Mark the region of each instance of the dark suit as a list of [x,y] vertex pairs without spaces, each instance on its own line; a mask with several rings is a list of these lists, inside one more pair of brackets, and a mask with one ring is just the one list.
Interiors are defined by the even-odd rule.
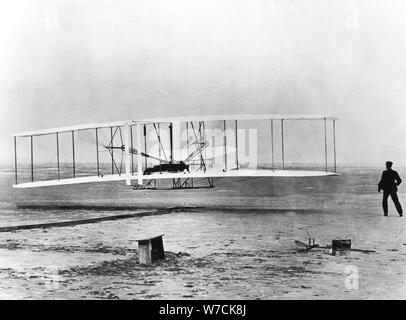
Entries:
[[386,169],[388,170],[383,171],[381,179],[378,185],[378,191],[382,190],[384,191],[382,204],[385,217],[388,215],[388,205],[387,200],[390,195],[394,203],[398,213],[402,216],[402,208],[397,195],[398,187],[402,181],[397,172],[391,169]]

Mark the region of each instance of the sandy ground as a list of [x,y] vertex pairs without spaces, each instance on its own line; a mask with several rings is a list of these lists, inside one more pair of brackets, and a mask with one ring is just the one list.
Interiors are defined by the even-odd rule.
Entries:
[[[30,190],[9,190],[10,176],[5,174],[1,182],[2,193],[0,217],[1,226],[27,223],[68,220],[115,214],[137,210],[143,211],[142,207],[199,206],[206,208],[164,211],[157,215],[71,227],[0,233],[0,298],[47,299],[308,299],[406,299],[406,257],[405,218],[399,218],[390,202],[390,217],[383,217],[380,209],[381,195],[375,191],[380,172],[374,169],[345,168],[341,177],[280,180],[243,180],[237,183],[221,180],[216,181],[216,188],[184,191],[133,191],[123,186],[104,185]],[[373,254],[355,252],[333,256],[327,250],[301,251],[293,240],[307,241],[307,231],[321,244],[331,244],[331,239],[353,235],[353,247],[376,250]],[[166,259],[147,266],[138,264],[136,237],[163,232]],[[401,201],[406,198],[404,193],[399,192]]]

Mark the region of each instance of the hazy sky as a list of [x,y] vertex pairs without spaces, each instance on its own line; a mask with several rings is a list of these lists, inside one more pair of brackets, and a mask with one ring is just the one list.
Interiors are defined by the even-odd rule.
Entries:
[[398,165],[406,165],[406,1],[276,0],[151,0],[118,1],[114,0],[0,1],[0,142],[2,146],[0,162],[13,161],[12,133],[68,125],[150,117],[237,113],[304,113],[337,115],[340,119],[337,125],[338,163],[362,163],[379,164],[391,158]]

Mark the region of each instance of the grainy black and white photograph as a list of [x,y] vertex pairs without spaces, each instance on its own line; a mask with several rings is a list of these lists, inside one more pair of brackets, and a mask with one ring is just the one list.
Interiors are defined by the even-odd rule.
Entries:
[[164,304],[158,314],[191,316],[193,312],[244,317],[246,300],[402,300],[406,298],[406,224],[402,209],[406,204],[406,131],[406,2],[399,0],[49,0],[5,0],[0,2],[0,300],[185,300],[234,300],[234,305],[205,305],[200,311]]

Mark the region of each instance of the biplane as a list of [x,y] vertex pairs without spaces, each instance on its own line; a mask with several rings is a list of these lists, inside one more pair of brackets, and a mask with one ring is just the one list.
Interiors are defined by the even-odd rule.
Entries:
[[[159,189],[157,182],[163,180],[170,181],[172,189],[196,188],[195,179],[205,180],[207,187],[214,187],[214,178],[225,177],[316,177],[337,175],[336,164],[336,117],[319,115],[244,114],[246,115],[224,115],[131,120],[63,127],[14,134],[15,174],[15,188],[26,188],[115,181],[122,181],[136,189]],[[324,154],[321,168],[291,168],[287,166],[285,133],[287,122],[315,122],[321,122],[321,149]],[[261,168],[258,165],[258,156],[267,159],[269,166]],[[329,137],[327,128],[331,128],[332,148],[328,145]],[[88,158],[79,157],[79,149],[86,153]],[[275,161],[278,138],[278,163]],[[296,131],[295,135],[299,140],[302,134]],[[332,152],[330,164],[328,151]],[[317,141],[314,137],[306,141]]]

